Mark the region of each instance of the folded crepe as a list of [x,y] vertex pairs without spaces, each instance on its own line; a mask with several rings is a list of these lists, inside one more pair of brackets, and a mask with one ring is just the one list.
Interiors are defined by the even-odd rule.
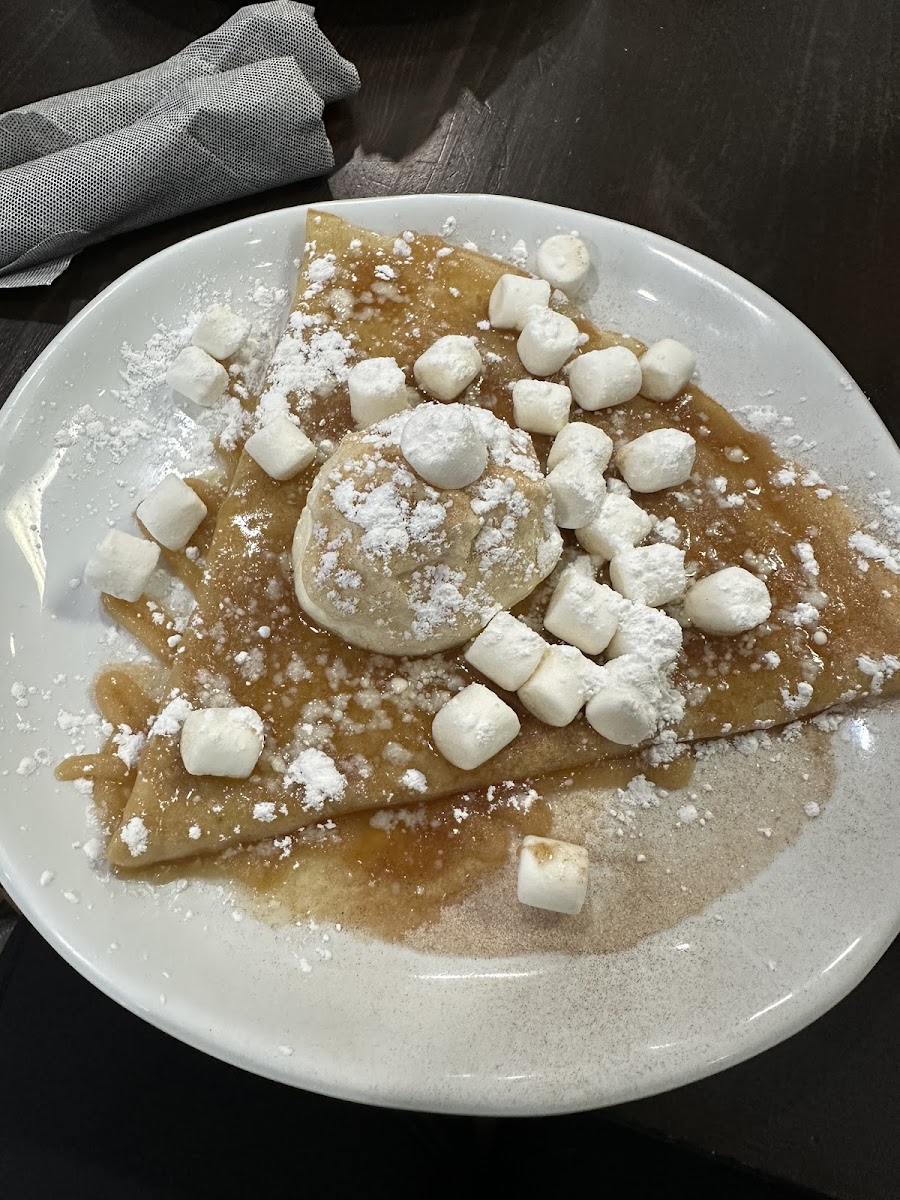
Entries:
[[[244,452],[219,513],[195,605],[108,856],[119,866],[140,866],[278,837],[352,811],[438,799],[503,781],[531,779],[633,751],[605,741],[580,717],[565,729],[546,726],[518,707],[522,731],[510,746],[475,771],[460,771],[441,757],[429,741],[432,716],[454,690],[478,677],[458,650],[435,656],[403,659],[360,650],[313,626],[296,603],[289,555],[294,532],[318,463],[290,482],[274,481]],[[807,487],[764,438],[749,432],[699,389],[673,404],[657,405],[643,399],[597,414],[581,414],[620,440],[663,425],[685,429],[697,439],[696,486],[638,499],[660,519],[674,518],[689,560],[705,571],[769,558],[773,616],[768,630],[725,640],[688,632],[673,682],[686,697],[686,716],[657,754],[672,754],[674,737],[688,741],[783,724],[881,689],[900,641],[900,609],[881,594],[896,582],[877,562],[862,570],[847,545],[857,524],[848,508],[823,488]],[[389,355],[407,370],[433,340],[449,332],[477,337],[485,372],[468,397],[511,421],[510,383],[525,375],[515,350],[516,333],[485,328],[489,295],[507,263],[418,234],[396,238],[357,228],[328,213],[311,212],[296,300],[258,404],[258,421],[289,409],[312,439],[327,446],[353,427],[345,381],[352,361]],[[178,729],[188,706],[250,705],[266,720],[266,748],[248,780],[189,776],[181,762]],[[640,342],[598,329],[565,304],[587,337],[586,349],[625,344],[640,353]],[[822,608],[828,643],[813,643],[808,617],[811,607]],[[551,590],[545,584],[516,611],[538,617]],[[125,619],[127,606],[113,601],[107,607]],[[539,454],[546,455],[550,439],[534,438]]]

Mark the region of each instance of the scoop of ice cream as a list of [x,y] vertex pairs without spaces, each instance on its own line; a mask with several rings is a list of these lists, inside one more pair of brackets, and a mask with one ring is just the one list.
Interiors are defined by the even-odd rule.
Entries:
[[551,498],[529,435],[481,409],[469,407],[465,410],[488,446],[488,465],[475,482],[461,489],[441,489],[424,482],[406,461],[400,447],[402,433],[413,412],[400,412],[365,430],[348,433],[316,477],[295,532],[292,554],[296,593],[301,606],[314,621],[356,645],[386,654],[411,655],[434,653],[461,644],[479,632],[496,613],[521,601],[553,570],[562,547]]

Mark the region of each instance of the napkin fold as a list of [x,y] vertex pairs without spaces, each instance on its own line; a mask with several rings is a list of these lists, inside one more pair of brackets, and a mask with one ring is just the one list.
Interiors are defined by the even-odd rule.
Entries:
[[341,57],[318,27],[312,7],[289,0],[274,0],[242,8],[220,28],[204,36],[162,64],[117,80],[51,98],[0,115],[0,288],[52,283],[81,249],[115,234],[275,186],[322,174],[335,164],[322,120],[323,104],[348,97],[359,89],[356,67]]

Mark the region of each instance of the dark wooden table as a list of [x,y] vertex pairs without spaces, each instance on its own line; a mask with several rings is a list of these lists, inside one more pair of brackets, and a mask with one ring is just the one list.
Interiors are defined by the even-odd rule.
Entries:
[[[333,178],[285,188],[115,239],[82,254],[51,288],[0,291],[0,400],[55,333],[99,290],[133,264],[189,234],[261,210],[323,198],[428,191],[506,192],[593,211],[658,231],[728,265],[780,299],[826,341],[866,391],[896,437],[900,434],[896,323],[900,307],[900,152],[898,130],[900,20],[893,0],[644,0],[400,0],[324,0],[319,22],[363,76],[361,95],[327,114],[339,166]],[[810,1029],[758,1059],[679,1092],[600,1114],[541,1122],[470,1122],[382,1113],[295,1094],[214,1063],[154,1032],[92,990],[22,926],[0,959],[0,1075],[7,1112],[0,1118],[0,1192],[12,1198],[72,1194],[131,1196],[245,1195],[254,1182],[268,1195],[291,1177],[260,1161],[262,1145],[293,1151],[305,1141],[339,1165],[334,1195],[362,1186],[380,1196],[386,1155],[396,1195],[433,1190],[480,1155],[491,1178],[530,1187],[559,1167],[624,1196],[648,1196],[685,1185],[701,1196],[777,1196],[791,1183],[828,1197],[879,1200],[900,1195],[897,1005],[900,951],[895,947],[851,998]],[[237,7],[205,0],[11,0],[0,8],[0,109],[138,69],[173,53]],[[208,1164],[234,1146],[233,1171],[213,1176]],[[723,1159],[774,1182],[726,1170]]]

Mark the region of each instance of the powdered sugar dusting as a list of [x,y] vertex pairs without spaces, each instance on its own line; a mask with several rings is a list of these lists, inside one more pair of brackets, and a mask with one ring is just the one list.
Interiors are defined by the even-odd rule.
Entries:
[[339,330],[330,328],[322,315],[313,316],[295,311],[290,314],[285,332],[275,348],[266,384],[256,412],[256,425],[261,428],[278,415],[290,415],[292,408],[301,411],[308,406],[312,398],[327,396],[341,383],[345,381],[349,373],[352,349],[348,340]]
[[148,832],[142,817],[135,816],[125,823],[120,832],[121,839],[128,848],[131,855],[137,857],[147,852],[148,844]]
[[304,789],[303,804],[308,810],[319,811],[323,809],[326,802],[337,802],[343,797],[347,784],[346,776],[339,771],[333,759],[322,751],[314,748],[304,749],[289,765],[284,780],[286,787],[299,786]]

